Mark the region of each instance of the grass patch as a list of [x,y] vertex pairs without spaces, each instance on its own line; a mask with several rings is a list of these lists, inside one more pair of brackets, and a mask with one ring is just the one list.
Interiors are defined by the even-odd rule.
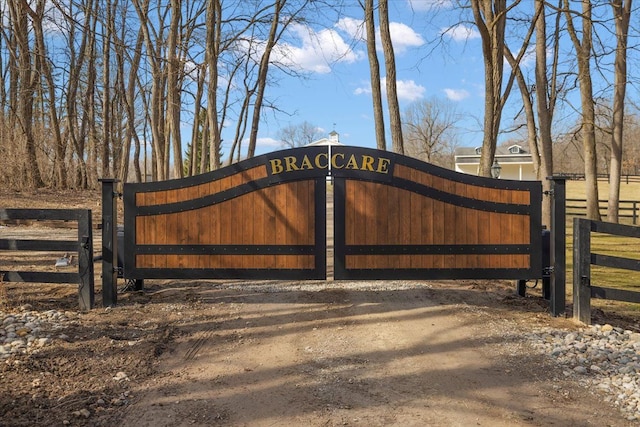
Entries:
[[[591,252],[606,255],[640,260],[640,239],[592,232],[591,237]],[[623,289],[640,292],[640,272],[592,265],[591,270],[591,281],[594,286]],[[592,299],[592,307],[634,317],[640,316],[640,304],[604,300]],[[566,227],[566,240],[567,284],[568,302],[572,300],[573,290],[573,217],[568,215]],[[635,200],[640,201],[640,183],[621,183],[620,200]],[[586,197],[585,181],[566,181],[567,198],[582,199]],[[600,199],[607,199],[609,187],[607,182],[599,181],[599,191]],[[620,221],[625,224],[629,221]]]

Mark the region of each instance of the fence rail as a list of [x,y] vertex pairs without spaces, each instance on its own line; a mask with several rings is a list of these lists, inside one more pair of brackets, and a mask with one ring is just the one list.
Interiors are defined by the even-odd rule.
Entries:
[[582,218],[574,218],[573,229],[573,301],[574,305],[573,318],[587,324],[591,324],[591,298],[597,298],[636,303],[640,303],[640,292],[595,286],[591,282],[591,265],[596,265],[633,271],[640,271],[640,260],[604,255],[591,252],[591,232],[595,232],[624,237],[640,238],[640,227],[595,221]]
[[0,250],[13,251],[40,252],[44,251],[63,252],[77,252],[78,272],[22,271],[9,270],[0,272],[0,282],[66,283],[78,284],[80,310],[87,310],[92,309],[94,304],[94,279],[92,223],[91,210],[77,209],[0,209],[0,221],[30,220],[39,221],[77,221],[78,237],[77,241],[49,240],[0,239]]
[[[636,225],[640,222],[640,201],[634,200],[620,200],[618,205],[619,215],[619,219],[629,219],[631,224]],[[567,215],[577,217],[586,216],[586,199],[566,199],[566,205]],[[607,212],[607,206],[608,202],[605,198],[598,201],[601,216],[606,216]]]
[[[585,173],[563,173],[556,176],[562,177],[568,180],[585,180]],[[619,182],[628,184],[634,182],[640,182],[640,175],[622,175]],[[609,174],[598,174],[596,178],[600,181],[605,181],[609,182]]]

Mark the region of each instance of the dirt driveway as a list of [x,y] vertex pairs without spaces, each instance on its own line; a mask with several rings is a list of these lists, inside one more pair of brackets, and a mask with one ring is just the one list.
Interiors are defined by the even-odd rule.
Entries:
[[[336,426],[406,426],[627,425],[620,414],[593,395],[562,378],[562,374],[539,355],[533,355],[522,333],[541,325],[570,326],[565,320],[552,319],[540,308],[539,300],[515,300],[506,284],[488,292],[487,283],[427,283],[421,282],[337,283],[276,285],[269,283],[212,288],[198,285],[156,292],[144,310],[161,303],[176,321],[175,340],[158,361],[158,374],[131,388],[137,399],[128,407],[120,425],[131,426],[223,425],[260,426]],[[192,304],[175,303],[176,298],[189,300]]]
[[67,305],[63,329],[50,325],[52,343],[35,352],[0,362],[0,426],[66,425],[143,426],[471,426],[549,426],[631,426],[615,408],[569,380],[542,355],[534,354],[524,334],[542,326],[574,327],[568,320],[551,318],[546,311],[546,303],[538,297],[514,298],[511,283],[461,282],[262,283],[150,282],[145,293],[122,293],[116,309],[97,308],[89,313],[78,313],[69,306],[76,304],[76,294],[67,288],[5,288],[9,299],[29,304],[29,309],[44,311]]

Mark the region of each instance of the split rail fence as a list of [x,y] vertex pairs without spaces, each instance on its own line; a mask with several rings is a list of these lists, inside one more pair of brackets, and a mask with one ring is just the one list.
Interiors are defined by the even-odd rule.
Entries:
[[94,305],[94,273],[92,223],[91,210],[77,209],[0,209],[0,221],[24,220],[39,221],[77,221],[78,236],[77,240],[25,239],[0,239],[0,250],[5,251],[36,252],[59,252],[72,253],[77,259],[78,272],[18,270],[0,270],[0,282],[66,283],[78,285],[78,297],[81,310],[91,310]]
[[[591,324],[591,298],[596,298],[635,303],[640,303],[640,292],[592,285],[591,274],[591,265],[635,271],[640,271],[640,260],[596,253],[591,252],[591,232],[625,237],[640,238],[640,227],[603,222],[580,218],[574,218],[573,229],[573,301],[574,305],[573,318],[587,324]],[[640,282],[637,286],[640,290]]]

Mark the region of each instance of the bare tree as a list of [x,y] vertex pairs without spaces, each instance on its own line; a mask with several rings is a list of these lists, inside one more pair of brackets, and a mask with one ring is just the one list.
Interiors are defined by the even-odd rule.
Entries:
[[610,174],[607,219],[611,222],[618,222],[618,208],[620,196],[620,181],[623,163],[623,154],[625,102],[627,82],[627,57],[628,37],[632,0],[612,0],[611,4],[615,23],[616,43],[615,60],[613,105],[611,143]]
[[36,148],[33,130],[33,116],[34,96],[38,75],[33,71],[35,67],[32,61],[32,53],[29,41],[29,21],[28,17],[29,7],[27,1],[9,1],[9,8],[13,29],[13,34],[16,40],[17,72],[17,87],[16,114],[18,129],[18,135],[24,148],[24,157],[20,160],[24,174],[23,184],[27,187],[35,188],[44,186],[36,156]]
[[[567,30],[572,41],[576,54],[578,69],[578,79],[580,90],[581,107],[582,111],[581,126],[582,143],[585,166],[584,165],[587,207],[587,217],[596,220],[600,220],[598,199],[597,164],[595,128],[595,110],[593,96],[593,88],[590,63],[593,44],[592,40],[593,34],[592,5],[590,0],[581,0],[582,11],[575,11],[570,8],[569,0],[564,0],[564,12],[567,23]],[[573,19],[579,19],[581,31],[581,37],[575,24]]]
[[[133,165],[137,183],[142,181],[142,175],[139,162],[140,144],[137,130],[135,108],[136,98],[137,78],[142,56],[142,49],[144,38],[142,31],[139,31],[133,51],[133,56],[130,62],[130,70],[129,77],[126,88],[122,87],[122,97],[126,114],[126,134],[124,139],[123,156],[120,166],[118,177],[121,182],[126,182],[128,177],[131,143],[133,139],[135,145],[134,160]],[[117,45],[116,49],[122,49],[121,55],[125,55],[126,51],[124,48],[125,44],[123,35],[121,40]]]
[[[539,178],[542,182],[543,189],[546,195],[551,188],[551,182],[546,178],[554,175],[552,127],[555,108],[558,96],[558,63],[560,31],[560,19],[559,6],[557,10],[551,46],[547,43],[546,29],[547,25],[544,0],[536,0],[536,19],[535,23],[536,31],[536,56],[535,71],[536,107],[538,119],[540,166]],[[551,225],[551,210],[552,201],[550,197],[544,197],[542,205],[542,218],[543,224]],[[549,68],[546,54],[550,49],[553,54],[553,59]],[[550,77],[546,73],[550,67]]]
[[475,23],[481,36],[485,75],[485,99],[482,153],[479,168],[479,175],[489,177],[495,153],[500,128],[502,113],[510,88],[509,84],[503,94],[503,69],[505,42],[505,31],[508,11],[515,7],[520,1],[515,1],[508,8],[505,0],[472,0],[471,5]]
[[221,144],[220,130],[217,111],[218,99],[217,95],[219,78],[218,73],[218,65],[222,50],[222,8],[220,0],[207,0],[206,23],[206,60],[209,76],[208,80],[207,103],[207,131],[209,137],[207,147],[208,155],[207,157],[204,147],[201,154],[204,158],[209,157],[209,170],[214,170],[220,167],[221,161],[219,156]]
[[295,148],[307,145],[319,139],[321,134],[319,128],[308,121],[305,121],[298,124],[292,124],[281,129],[278,133],[278,137],[282,143],[283,146],[287,148]]
[[166,144],[165,114],[166,110],[166,65],[162,59],[165,45],[164,36],[166,14],[159,11],[155,27],[149,16],[149,0],[133,0],[140,22],[140,26],[144,35],[147,57],[151,71],[150,120],[153,154],[152,161],[154,165],[153,172],[153,180],[160,180],[167,179],[169,172],[169,148]]
[[402,120],[406,154],[434,164],[436,159],[441,159],[452,152],[457,143],[457,133],[456,124],[460,118],[453,103],[439,98],[433,98],[415,102],[405,109]]
[[388,10],[388,0],[379,0],[379,18],[381,42],[384,54],[386,77],[387,100],[389,112],[392,143],[392,150],[397,153],[404,154],[404,145],[402,131],[402,124],[397,92],[396,71],[395,56],[390,33]]
[[365,0],[364,11],[365,19],[364,19],[366,30],[366,41],[369,64],[373,106],[376,137],[376,145],[379,150],[386,150],[386,142],[384,118],[382,100],[380,69],[376,46],[376,37],[374,11],[374,0]]
[[[551,133],[553,115],[556,99],[556,86],[558,63],[557,59],[559,34],[558,21],[556,18],[556,26],[550,47],[547,42],[545,6],[543,0],[536,0],[534,14],[526,35],[516,58],[505,43],[505,57],[511,66],[513,74],[520,90],[527,129],[527,139],[537,180],[541,180],[545,194],[549,194],[551,183],[546,178],[553,175],[553,162]],[[536,56],[535,71],[535,83],[528,82],[521,68],[521,60],[527,52],[534,30],[536,34],[535,47]],[[542,207],[542,220],[543,224],[551,225],[551,198],[544,197]],[[555,57],[548,67],[547,51],[552,51]],[[550,69],[551,79],[546,75]],[[561,15],[556,11],[556,17]]]
[[166,121],[166,134],[167,140],[165,143],[167,147],[173,146],[173,178],[179,178],[183,177],[183,169],[181,139],[180,133],[181,99],[181,75],[183,72],[178,54],[179,36],[181,28],[181,0],[170,0],[171,18],[168,32],[167,49],[167,101],[166,106],[167,110]]
[[42,76],[46,85],[49,105],[47,112],[50,118],[51,130],[50,134],[54,141],[53,178],[53,186],[61,188],[66,186],[66,167],[65,163],[66,148],[66,144],[62,139],[60,128],[60,122],[58,117],[56,87],[45,42],[43,23],[45,8],[45,0],[37,0],[35,11],[27,6],[27,11],[30,15],[35,37],[35,52],[38,57],[38,71]]

